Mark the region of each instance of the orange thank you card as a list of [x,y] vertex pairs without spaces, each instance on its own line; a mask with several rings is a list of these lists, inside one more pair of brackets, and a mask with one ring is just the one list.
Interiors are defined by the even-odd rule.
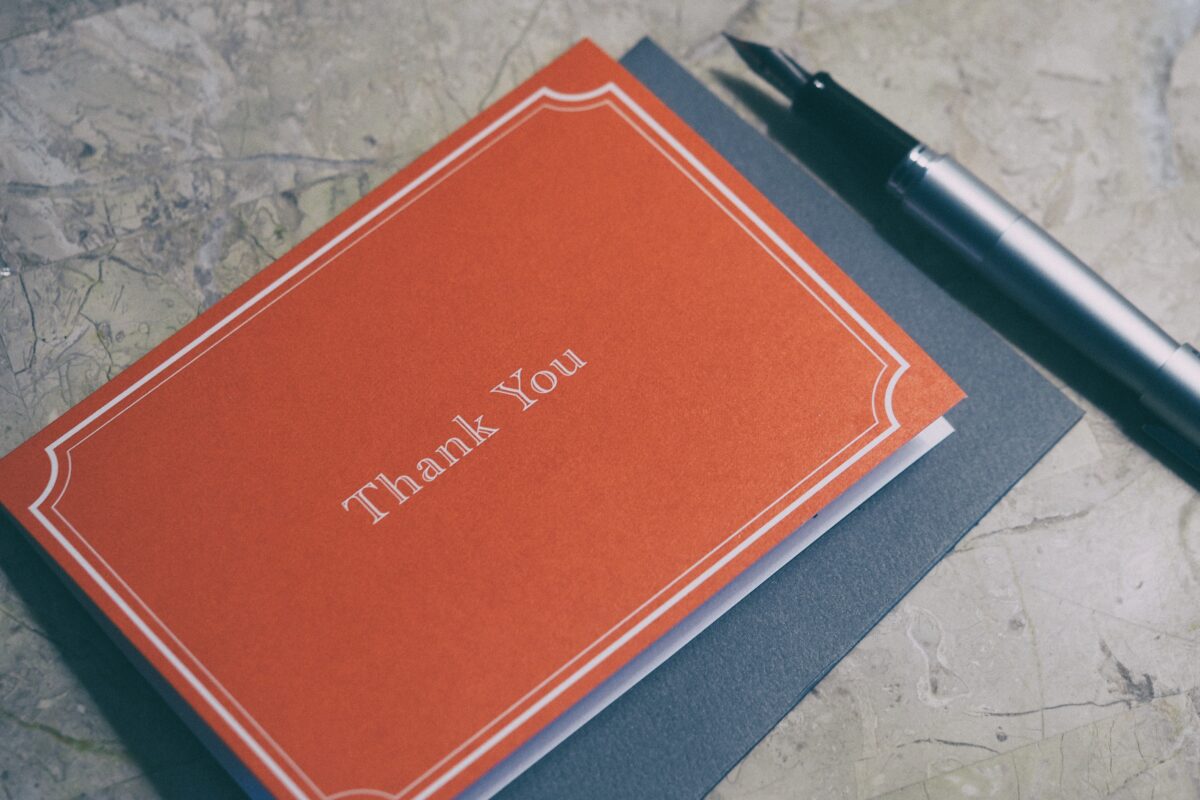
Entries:
[[614,61],[585,41],[456,132],[8,456],[0,466],[0,497],[8,511],[268,794],[282,798],[442,798],[465,791],[621,670],[959,400],[962,392],[879,308],[731,167]]

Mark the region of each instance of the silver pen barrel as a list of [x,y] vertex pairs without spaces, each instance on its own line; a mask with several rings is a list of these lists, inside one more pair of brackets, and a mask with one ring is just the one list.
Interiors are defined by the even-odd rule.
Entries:
[[918,144],[892,174],[888,186],[908,211],[971,261],[973,265],[1035,317],[1135,391],[1144,404],[1196,446],[1200,448],[1200,354],[1188,345],[1178,343],[1073,254],[953,159]]

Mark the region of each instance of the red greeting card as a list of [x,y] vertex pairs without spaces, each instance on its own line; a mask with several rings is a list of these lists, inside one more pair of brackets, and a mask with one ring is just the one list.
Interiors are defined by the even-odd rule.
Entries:
[[270,794],[283,798],[442,798],[461,792],[546,730],[620,690],[622,671],[678,631],[743,576],[806,521],[937,421],[962,394],[939,368],[792,224],[622,68],[586,41],[568,52],[0,462],[0,500],[31,536]]

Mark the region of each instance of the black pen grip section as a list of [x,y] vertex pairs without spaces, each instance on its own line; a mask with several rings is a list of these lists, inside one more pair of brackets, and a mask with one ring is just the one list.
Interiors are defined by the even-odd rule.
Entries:
[[916,139],[881,115],[838,84],[826,72],[818,72],[800,89],[793,100],[793,111],[826,131],[832,141],[857,162],[868,180],[878,180],[880,186],[885,185],[891,173],[918,143]]

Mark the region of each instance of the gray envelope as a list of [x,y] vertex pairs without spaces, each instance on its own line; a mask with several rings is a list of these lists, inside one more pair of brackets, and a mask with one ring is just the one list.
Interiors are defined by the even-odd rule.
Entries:
[[949,297],[877,235],[867,223],[729,109],[650,40],[642,40],[621,62],[729,161],[862,286],[965,390],[969,397],[947,415],[957,431],[788,564],[676,654],[530,768],[497,796],[506,800],[585,798],[698,798],[710,789],[834,666],[1081,416],[1081,411],[1010,349],[993,331]]

